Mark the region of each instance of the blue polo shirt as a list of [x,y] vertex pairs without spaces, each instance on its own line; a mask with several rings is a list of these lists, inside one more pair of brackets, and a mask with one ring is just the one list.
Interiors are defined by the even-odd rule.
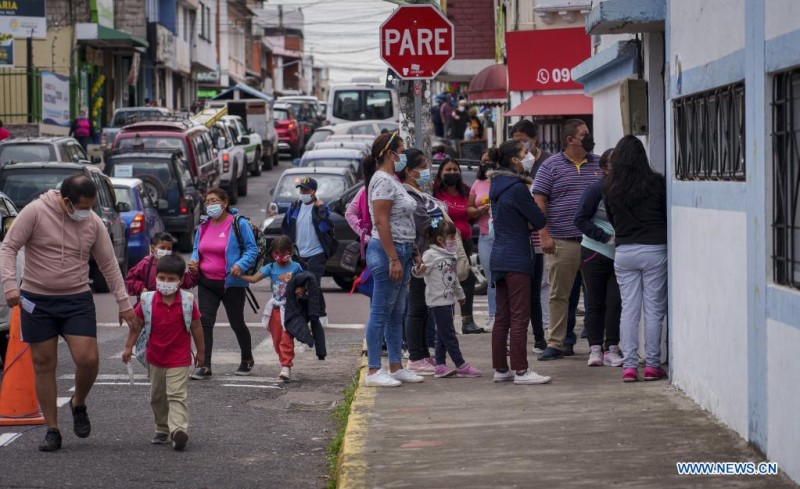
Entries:
[[584,192],[591,184],[601,179],[603,174],[599,166],[599,156],[594,154],[588,154],[584,160],[579,162],[573,162],[562,152],[555,154],[542,163],[536,175],[532,192],[536,194],[544,195],[548,198],[547,211],[547,226],[550,236],[557,239],[578,238],[583,234],[574,224],[574,217]]

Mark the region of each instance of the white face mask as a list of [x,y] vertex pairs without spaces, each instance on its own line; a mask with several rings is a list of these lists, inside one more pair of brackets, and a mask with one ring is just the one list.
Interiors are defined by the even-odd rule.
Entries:
[[172,250],[156,249],[155,251],[155,255],[157,258],[161,258],[172,254]]
[[300,198],[299,196],[300,201],[304,204],[308,204],[312,202],[313,198],[312,194],[300,194]]
[[86,221],[90,216],[91,210],[81,210],[75,209],[74,204],[68,200],[69,206],[72,208],[72,212],[67,214],[71,219],[77,222]]
[[177,282],[173,282],[161,281],[157,280],[156,285],[157,290],[163,295],[169,296],[174,295],[178,291],[179,283]]
[[448,252],[455,253],[457,250],[457,240],[447,240],[445,244],[445,248]]
[[521,163],[523,167],[526,172],[530,173],[534,164],[535,160],[532,154],[533,153],[528,152],[525,157],[522,161]]

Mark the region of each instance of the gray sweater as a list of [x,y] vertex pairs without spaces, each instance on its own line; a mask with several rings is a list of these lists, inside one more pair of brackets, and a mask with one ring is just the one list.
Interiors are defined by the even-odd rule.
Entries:
[[420,273],[416,266],[412,271],[413,275],[418,278],[424,278],[426,286],[425,293],[426,305],[430,307],[443,306],[450,306],[466,297],[457,277],[456,266],[456,254],[434,245],[429,247],[422,255],[422,260],[425,267],[425,273]]

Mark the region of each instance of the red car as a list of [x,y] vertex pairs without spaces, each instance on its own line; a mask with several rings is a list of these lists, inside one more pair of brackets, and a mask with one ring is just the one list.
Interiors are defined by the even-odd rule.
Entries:
[[292,158],[298,158],[302,152],[305,144],[305,137],[303,129],[300,122],[296,119],[293,109],[286,104],[276,103],[273,109],[277,134],[279,141],[279,152],[289,153]]

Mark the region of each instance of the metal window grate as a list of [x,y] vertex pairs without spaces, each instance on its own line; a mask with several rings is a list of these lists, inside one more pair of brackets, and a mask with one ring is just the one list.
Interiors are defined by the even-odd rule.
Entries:
[[800,68],[774,75],[772,105],[773,127],[772,139],[773,147],[773,258],[774,282],[800,289]]
[[744,83],[737,83],[723,87],[678,99],[673,102],[673,113],[675,165],[675,175],[678,180],[697,181],[745,181],[745,160],[744,156],[745,132],[744,101]]

